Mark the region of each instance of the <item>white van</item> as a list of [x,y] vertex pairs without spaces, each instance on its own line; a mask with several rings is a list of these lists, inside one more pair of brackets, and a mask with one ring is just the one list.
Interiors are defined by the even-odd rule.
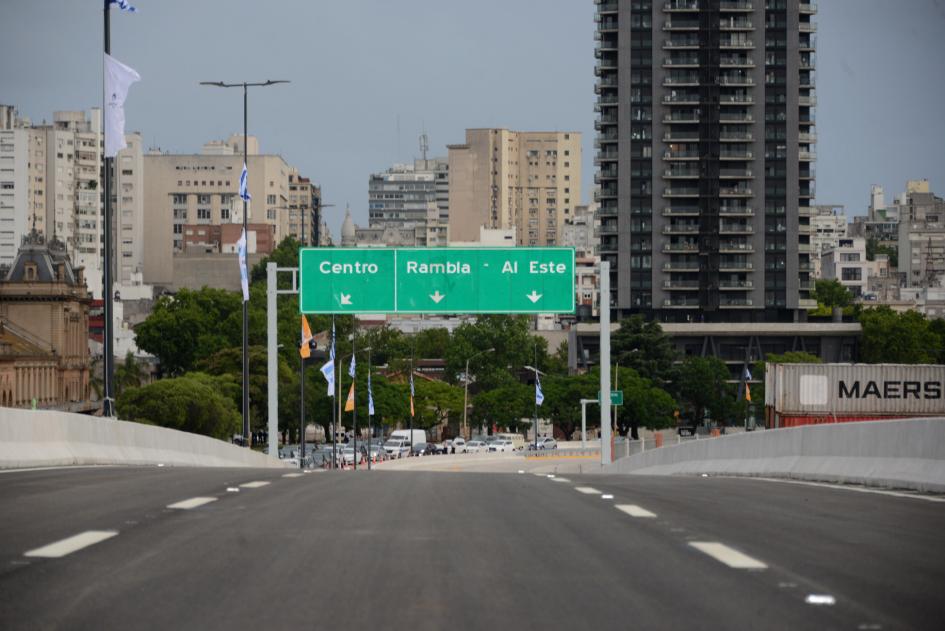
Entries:
[[508,440],[512,442],[513,450],[523,450],[525,447],[525,440],[522,434],[516,433],[500,433],[495,435],[500,439]]
[[[427,442],[427,435],[425,430],[417,429],[412,430],[393,430],[387,440],[401,440],[406,441],[408,445],[413,444],[423,443]],[[412,442],[411,439],[411,431],[412,433]]]

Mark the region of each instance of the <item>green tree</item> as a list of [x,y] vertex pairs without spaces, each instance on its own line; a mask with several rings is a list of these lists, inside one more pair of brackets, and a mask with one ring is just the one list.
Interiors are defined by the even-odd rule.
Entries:
[[819,304],[829,309],[836,307],[845,308],[852,304],[853,300],[853,295],[836,279],[818,279],[815,283],[815,287],[812,297],[816,299]]
[[114,372],[114,382],[117,396],[127,388],[140,386],[143,380],[147,378],[147,373],[143,365],[139,364],[131,351],[128,351],[124,360],[115,367]]
[[463,324],[455,330],[445,354],[447,379],[450,383],[456,383],[465,369],[465,362],[481,351],[492,348],[494,352],[478,354],[470,364],[470,374],[475,376],[475,381],[481,388],[492,389],[517,379],[523,365],[534,365],[536,349],[538,357],[538,368],[544,371],[548,361],[546,340],[529,333],[529,319],[525,316],[485,315],[479,317],[476,322]]
[[140,349],[157,357],[163,373],[167,375],[178,375],[193,369],[197,361],[205,358],[225,348],[241,344],[241,303],[238,293],[204,287],[200,290],[181,289],[176,295],[159,297],[147,319],[135,328],[136,342]]
[[660,429],[674,426],[674,413],[678,406],[670,394],[639,374],[631,368],[620,367],[617,388],[624,392],[624,404],[617,407],[617,431],[625,437],[629,432],[633,439],[638,439],[638,428],[642,426],[652,429]]
[[689,407],[689,411],[696,416],[697,421],[702,418],[703,413],[707,413],[709,418],[718,423],[725,423],[734,419],[738,413],[739,404],[736,400],[735,384],[726,383],[730,378],[729,370],[721,360],[713,357],[702,357],[690,356],[683,361],[678,370],[676,384],[679,399]]
[[898,363],[909,364],[934,363],[940,359],[945,341],[940,333],[941,325],[932,326],[923,314],[912,310],[901,313],[897,313],[887,306],[860,310],[858,318],[863,330],[860,347],[861,360],[867,363]]
[[[545,398],[538,415],[550,420],[570,441],[574,432],[580,427],[581,417],[581,399],[595,398],[599,385],[598,375],[591,374],[567,376],[550,374],[542,378],[542,388]],[[588,413],[588,427],[599,427],[599,413]]]
[[240,431],[241,421],[240,414],[230,398],[220,392],[219,382],[208,375],[191,374],[183,377],[164,379],[142,387],[126,389],[118,398],[116,404],[119,416],[128,420],[137,421],[227,440]]
[[[534,409],[534,388],[518,382],[509,382],[504,385],[496,388],[483,390],[473,398],[473,406],[470,416],[472,425],[477,425],[481,428],[489,428],[494,424],[500,428],[506,427],[513,431],[517,431],[524,426],[522,419],[532,417]],[[528,426],[532,425],[529,419]]]
[[886,245],[881,245],[876,237],[868,237],[866,244],[866,256],[868,261],[874,261],[877,255],[888,255],[890,266],[898,268],[898,249],[894,247]]
[[643,315],[635,315],[621,321],[619,329],[613,334],[611,343],[613,359],[621,366],[631,367],[641,376],[651,380],[658,384],[664,384],[671,380],[674,361],[679,357],[670,336],[664,333],[659,323],[654,320],[647,321]]

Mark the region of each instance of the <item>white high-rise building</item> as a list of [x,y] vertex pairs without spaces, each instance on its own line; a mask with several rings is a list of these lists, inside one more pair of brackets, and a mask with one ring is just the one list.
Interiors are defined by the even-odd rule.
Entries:
[[30,130],[22,126],[12,106],[0,105],[0,266],[10,267],[15,259],[22,235],[30,229],[30,194],[29,152]]

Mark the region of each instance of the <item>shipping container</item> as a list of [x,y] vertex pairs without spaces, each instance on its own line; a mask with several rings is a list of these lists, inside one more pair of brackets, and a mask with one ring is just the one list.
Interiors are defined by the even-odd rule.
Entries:
[[781,427],[804,424],[924,416],[945,416],[945,365],[867,364],[766,364],[765,381],[766,424],[770,427]]

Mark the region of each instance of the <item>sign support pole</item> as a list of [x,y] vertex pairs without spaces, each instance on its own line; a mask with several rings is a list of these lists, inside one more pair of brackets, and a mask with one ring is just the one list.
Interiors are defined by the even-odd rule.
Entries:
[[600,261],[600,295],[599,299],[600,327],[600,395],[600,413],[601,465],[606,465],[612,463],[611,444],[610,410],[611,403],[609,394],[611,390],[610,361],[610,267],[609,261]]

